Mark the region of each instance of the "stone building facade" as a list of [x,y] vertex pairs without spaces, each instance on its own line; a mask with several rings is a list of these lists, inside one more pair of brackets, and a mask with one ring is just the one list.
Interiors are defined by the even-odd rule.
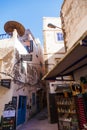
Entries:
[[[46,72],[49,72],[54,66],[63,56],[65,52],[65,48],[63,40],[63,36],[62,32],[61,27],[61,21],[60,16],[59,18],[53,17],[43,17],[43,29],[44,45],[44,58],[46,66],[45,69],[46,67]],[[49,27],[48,26],[49,22],[50,23],[56,26],[57,27],[56,28],[51,28]],[[59,27],[61,28],[57,28],[58,27]]]
[[[63,39],[63,35],[61,27],[61,21],[60,17],[56,18],[58,17],[43,17],[43,30],[44,46],[44,54],[45,70],[45,74],[49,73],[53,68],[59,61],[64,55],[65,53],[65,47]],[[48,81],[46,81],[47,94],[47,98],[48,114],[48,119],[50,123],[56,122],[57,119],[55,115],[56,110],[55,105],[55,92],[56,94],[55,90],[56,86],[58,83],[57,81],[53,80],[52,81],[50,80]],[[54,25],[54,28],[50,27],[49,24],[52,25]],[[50,107],[51,106],[53,107]],[[53,115],[55,116],[52,116]]]
[[41,79],[44,73],[43,58],[43,51],[39,41],[40,40],[36,40],[30,31],[31,30],[26,30],[24,36],[20,37],[17,33],[16,29],[13,31],[13,35],[11,36],[7,34],[3,35],[0,35],[1,39],[0,40],[0,120],[2,116],[3,118],[3,112],[7,103],[8,105],[11,101],[12,103],[14,98],[16,101],[16,122],[17,126],[23,123],[33,116],[37,111],[38,113],[38,107],[40,107],[40,101],[37,105],[37,96],[38,90],[42,90],[44,89]]
[[87,0],[74,0],[76,1],[71,0],[67,1],[69,0],[64,0],[61,10],[61,15],[62,27],[64,35],[64,39],[67,50],[69,50],[80,38],[84,38],[86,34],[87,30],[87,22],[86,24],[87,18]]
[[[65,123],[65,119],[68,119],[68,116],[66,115],[66,111],[64,108],[64,107],[59,108],[59,110],[57,109],[59,111],[58,116],[60,115],[59,122],[58,123],[58,127],[60,126],[59,130],[60,129],[80,129],[78,130],[86,129],[87,127],[86,123],[87,121],[87,109],[86,100],[85,100],[87,97],[87,21],[87,0],[64,0],[63,4],[61,8],[61,16],[62,26],[64,37],[64,43],[67,51],[63,58],[54,66],[54,68],[49,71],[43,78],[43,79],[48,80],[48,82],[52,81],[53,80],[54,82],[54,78],[58,80],[58,77],[60,77],[62,82],[63,81],[64,81],[62,85],[64,85],[65,88],[67,83],[70,86],[68,86],[71,92],[69,96],[68,93],[69,92],[67,89],[67,95],[68,96],[64,95],[64,99],[66,97],[72,97],[72,99],[75,95],[75,103],[68,109],[69,115],[72,121],[72,115],[70,116],[70,109],[73,110],[72,109],[75,104],[76,113],[73,114],[76,115],[77,115],[78,119],[77,120],[77,127],[72,123],[71,122],[69,126],[68,123]],[[61,105],[66,101],[64,100],[63,99]],[[62,89],[63,95],[64,93],[64,89]],[[59,88],[59,94],[60,92],[60,86]],[[59,96],[58,98],[60,98],[60,93]],[[58,105],[60,106],[60,102]],[[83,109],[81,112],[81,108]],[[73,119],[77,119],[75,117]],[[61,113],[62,113],[63,111],[63,115]],[[82,120],[85,119],[85,121]],[[64,126],[64,127],[61,126],[65,125]],[[78,86],[80,87],[75,87]],[[63,96],[62,94],[61,97]],[[84,97],[85,94],[85,99]],[[63,123],[64,120],[64,125]],[[69,106],[67,107],[69,108]],[[52,106],[51,107],[52,109]],[[76,126],[76,123],[75,124]],[[71,125],[72,124],[74,125]]]
[[[61,8],[61,15],[62,27],[64,35],[64,39],[65,45],[67,49],[68,52],[71,48],[73,48],[77,45],[79,45],[81,49],[80,52],[76,52],[78,53],[71,58],[76,59],[73,57],[78,57],[77,62],[76,60],[77,64],[79,59],[79,62],[81,58],[82,58],[80,54],[82,53],[83,57],[83,59],[85,58],[85,54],[84,54],[86,50],[87,38],[87,21],[86,23],[87,19],[87,0],[79,0],[81,1],[77,0],[73,1],[74,0],[67,1],[69,0],[64,0],[63,4]],[[79,81],[81,76],[87,75],[86,66],[84,66],[82,67],[76,71],[74,72],[74,76],[77,82],[78,81]],[[85,62],[84,63],[85,65]]]

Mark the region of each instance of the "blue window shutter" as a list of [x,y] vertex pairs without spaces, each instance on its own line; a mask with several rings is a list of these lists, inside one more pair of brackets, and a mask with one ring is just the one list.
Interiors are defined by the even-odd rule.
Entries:
[[33,40],[30,40],[30,52],[33,52]]
[[26,48],[27,52],[31,53],[30,52],[30,47],[28,46],[23,46]]
[[63,34],[61,33],[57,33],[57,40],[59,41],[63,41]]
[[24,46],[26,49],[28,53],[33,52],[33,40],[30,40],[30,46],[25,46],[27,45]]

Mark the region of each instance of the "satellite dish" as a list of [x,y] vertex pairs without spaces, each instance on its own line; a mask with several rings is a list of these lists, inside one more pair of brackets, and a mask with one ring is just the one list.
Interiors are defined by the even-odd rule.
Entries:
[[4,29],[6,33],[11,33],[15,30],[13,29],[16,29],[19,35],[19,36],[23,36],[25,32],[25,29],[23,25],[15,21],[9,21],[5,23],[4,28]]

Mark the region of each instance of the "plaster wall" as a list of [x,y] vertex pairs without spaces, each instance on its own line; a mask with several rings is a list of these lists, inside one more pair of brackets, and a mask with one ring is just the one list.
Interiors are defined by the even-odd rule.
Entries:
[[44,44],[44,59],[47,63],[49,65],[45,66],[48,67],[48,71],[50,71],[57,62],[56,59],[58,60],[63,57],[63,56],[65,52],[65,48],[63,39],[62,41],[58,41],[57,37],[57,33],[62,33],[62,30],[58,28],[49,28],[48,25],[50,23],[56,26],[61,28],[61,20],[60,18],[52,17],[43,17],[43,30]]
[[[4,107],[5,104],[9,104],[7,103],[12,100],[12,96],[17,96],[17,109],[18,107],[18,103],[19,97],[20,95],[28,97],[27,98],[27,105],[30,105],[30,101],[32,98],[32,93],[35,93],[36,95],[37,89],[38,87],[42,87],[42,83],[41,85],[40,82],[38,82],[40,79],[40,72],[44,73],[43,72],[43,67],[40,66],[40,63],[41,61],[43,65],[43,56],[42,51],[39,44],[38,43],[37,48],[32,48],[34,49],[32,53],[31,53],[33,57],[32,60],[33,61],[23,61],[24,72],[22,74],[21,69],[21,63],[22,63],[20,59],[22,54],[25,55],[30,55],[26,50],[23,45],[18,39],[16,36],[14,36],[8,39],[4,39],[0,40],[0,80],[3,79],[11,79],[11,85],[10,89],[6,88],[5,87],[0,85],[0,117],[3,113]],[[28,120],[30,115],[29,109],[27,109],[26,112],[26,120]],[[32,107],[32,114],[36,112],[36,105],[35,105],[33,106]],[[38,53],[39,53],[37,57],[36,54]],[[34,44],[36,44],[35,42]],[[31,103],[32,105],[32,102]]]
[[[12,73],[14,58],[14,40],[12,39],[3,39],[5,40],[0,40],[0,79],[11,79],[12,74],[10,73]],[[2,115],[4,108],[4,104],[6,104],[10,101],[11,101],[13,93],[13,87],[12,85],[11,89],[6,88],[0,85],[0,115]],[[11,75],[9,78],[8,74]]]

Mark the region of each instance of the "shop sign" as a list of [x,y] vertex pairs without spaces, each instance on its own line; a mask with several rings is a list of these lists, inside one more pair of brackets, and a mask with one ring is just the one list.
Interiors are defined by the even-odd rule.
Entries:
[[15,110],[7,110],[3,112],[3,116],[4,118],[9,117],[15,117]]
[[32,61],[32,55],[21,55],[21,59],[25,61]]
[[16,130],[16,110],[12,104],[6,104],[5,107],[3,114],[2,123],[2,130]]
[[12,79],[1,79],[0,83],[2,87],[3,86],[7,88],[10,88],[11,80]]

